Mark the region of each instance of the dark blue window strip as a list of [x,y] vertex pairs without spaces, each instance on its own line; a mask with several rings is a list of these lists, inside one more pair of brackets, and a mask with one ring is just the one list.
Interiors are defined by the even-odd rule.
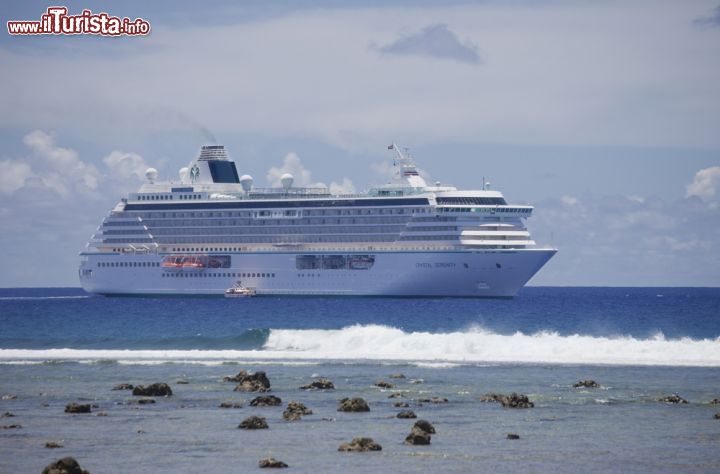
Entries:
[[438,205],[444,204],[471,205],[475,204],[480,205],[507,205],[506,201],[502,198],[492,197],[438,197],[436,200]]
[[402,199],[354,199],[332,200],[294,200],[268,201],[212,202],[182,203],[175,202],[139,204],[126,204],[125,211],[163,210],[167,211],[178,210],[234,209],[257,209],[280,208],[306,208],[329,207],[350,207],[373,206],[406,206],[429,205],[428,198],[404,198]]

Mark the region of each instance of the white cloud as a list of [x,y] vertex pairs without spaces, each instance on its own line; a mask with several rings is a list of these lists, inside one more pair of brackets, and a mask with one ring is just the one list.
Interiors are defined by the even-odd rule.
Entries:
[[55,193],[55,198],[59,197],[66,200],[81,196],[85,199],[97,199],[103,193],[125,193],[131,182],[144,179],[144,174],[148,166],[139,154],[114,150],[102,160],[107,168],[107,173],[102,173],[92,164],[82,160],[74,149],[58,146],[54,136],[42,130],[34,130],[23,137],[23,142],[30,152],[25,158],[4,160],[0,164],[4,171],[0,179],[0,192],[7,195],[29,188],[36,190],[42,189]]
[[150,167],[139,154],[134,153],[130,153],[114,150],[107,156],[103,160],[111,173],[122,178],[129,178],[131,177],[143,180],[145,176],[145,171]]
[[2,169],[2,173],[0,173],[0,193],[8,195],[25,186],[26,180],[35,175],[28,164],[18,160],[4,160],[0,162],[0,169]]
[[398,169],[385,160],[381,162],[377,162],[370,165],[372,171],[384,178],[390,180],[396,179],[398,176]]
[[24,144],[34,152],[45,159],[55,168],[63,170],[70,168],[75,168],[81,163],[76,152],[71,149],[56,146],[54,137],[46,132],[38,129],[27,134],[23,139]]
[[312,179],[311,172],[303,166],[299,157],[296,153],[290,152],[285,156],[282,167],[272,167],[267,171],[266,179],[272,187],[278,187],[282,186],[281,179],[282,175],[289,173],[294,176],[294,182],[293,186],[302,187],[327,187],[322,183],[313,183]]
[[720,166],[716,166],[712,167],[706,168],[697,172],[692,183],[686,187],[686,197],[697,196],[705,202],[711,202],[717,200],[720,196]]
[[355,187],[352,181],[347,178],[343,178],[342,183],[331,182],[329,189],[332,194],[352,194],[356,193]]
[[[36,130],[24,136],[23,142],[27,148],[27,156],[0,161],[0,168],[4,171],[0,176],[0,215],[4,223],[0,228],[0,247],[15,249],[7,263],[14,270],[0,274],[0,286],[77,285],[77,252],[81,250],[101,220],[124,193],[129,191],[145,163],[138,154],[114,151],[104,159],[109,168],[105,174],[81,158],[76,150],[58,145],[54,136],[42,130]],[[46,262],[54,262],[49,266],[45,265],[40,275],[36,268]]]
[[566,196],[568,195],[560,197],[561,202],[567,206],[571,206],[570,207],[579,205],[581,201],[577,198],[572,196]]
[[[299,187],[328,188],[323,182],[313,182],[311,171],[304,167],[298,155],[294,152],[290,152],[285,156],[282,166],[278,167],[273,166],[268,171],[266,177],[267,182],[273,187],[282,187],[281,178],[285,173],[289,173],[294,176],[293,187]],[[340,183],[332,181],[329,187],[329,192],[333,194],[352,194],[356,192],[353,182],[345,176]]]
[[26,135],[23,139],[23,143],[30,149],[34,157],[38,158],[42,161],[34,171],[36,175],[40,177],[47,187],[53,189],[60,195],[67,196],[71,188],[82,193],[84,187],[88,190],[96,190],[101,177],[94,165],[81,161],[76,151],[68,148],[56,146],[54,136],[42,130],[34,130]]
[[720,210],[688,199],[673,201],[637,196],[627,197],[615,195],[584,195],[580,197],[565,196],[535,203],[536,209],[527,224],[535,240],[540,244],[554,244],[560,251],[533,280],[533,284],[635,286],[669,285],[682,286],[717,284],[720,279],[720,254],[713,250],[720,239]]

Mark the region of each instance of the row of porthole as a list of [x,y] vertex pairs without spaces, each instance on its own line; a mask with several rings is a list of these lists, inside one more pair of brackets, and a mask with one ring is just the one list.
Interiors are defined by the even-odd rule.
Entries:
[[208,273],[202,272],[198,273],[194,272],[163,272],[161,277],[230,277],[253,278],[275,278],[275,273],[239,273],[235,272],[219,273]]
[[159,262],[98,262],[97,265],[99,267],[157,267],[161,266]]
[[[297,276],[300,277],[321,277],[320,273],[316,274],[310,273],[307,274],[303,273],[298,273]],[[336,273],[332,274],[328,274],[326,275],[345,277],[355,277],[358,275],[356,274],[339,274]]]
[[227,252],[232,251],[236,251],[239,249],[235,248],[225,247],[220,248],[198,247],[194,247],[188,248],[186,247],[180,248],[172,247],[172,251],[192,252],[203,251],[223,251]]

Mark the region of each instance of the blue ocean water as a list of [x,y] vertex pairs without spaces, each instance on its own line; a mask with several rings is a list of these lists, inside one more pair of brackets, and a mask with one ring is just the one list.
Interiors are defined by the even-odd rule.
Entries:
[[[113,298],[90,296],[77,289],[0,289],[0,396],[0,413],[10,411],[16,416],[0,419],[0,425],[20,424],[22,428],[0,430],[0,472],[40,472],[51,460],[72,454],[90,472],[122,472],[129,464],[138,472],[254,471],[260,458],[272,455],[287,462],[295,472],[421,472],[441,469],[447,472],[578,472],[716,472],[720,467],[720,421],[712,417],[720,408],[709,401],[720,397],[720,288],[551,288],[527,287],[513,300],[297,297],[219,298]],[[300,400],[315,412],[299,422],[283,422],[279,408],[258,408],[247,405],[256,394],[235,392],[222,378],[243,369],[266,371],[272,382],[272,393],[286,401]],[[438,430],[429,447],[402,444],[414,420],[396,420],[396,400],[403,400],[422,418],[430,420]],[[109,390],[117,383],[168,382],[176,393],[147,406],[132,405],[130,393]],[[489,391],[525,393],[536,405],[530,410],[510,410],[478,400]],[[381,453],[339,454],[336,446],[356,436],[369,436],[384,445]],[[337,413],[338,398],[363,396],[371,406],[370,414]],[[64,414],[64,405],[72,401],[89,401],[108,416]],[[238,423],[248,415],[266,416],[271,429],[257,433],[237,429]],[[330,392],[306,392],[297,388],[319,376],[331,378],[337,389]],[[670,406],[657,400],[677,392],[690,403]],[[575,389],[572,383],[589,378],[598,380],[600,389]],[[222,401],[245,403],[239,410],[218,409]],[[377,379],[389,380],[397,386],[388,390],[373,386]],[[435,396],[448,398],[448,403],[434,404],[420,401]],[[63,449],[44,449],[45,441],[62,441]],[[521,434],[520,441],[506,440],[509,432]],[[407,378],[387,378],[401,371]],[[404,398],[387,398],[396,391]]]
[[0,289],[0,321],[3,325],[0,348],[57,348],[64,347],[102,349],[261,349],[270,329],[339,329],[357,324],[387,326],[407,332],[447,333],[476,327],[498,334],[553,332],[561,336],[584,335],[599,337],[627,336],[640,339],[663,335],[667,338],[715,339],[720,337],[720,288],[555,288],[527,287],[514,299],[394,298],[300,297],[266,297],[238,300],[219,298],[112,298],[91,296],[78,289]]

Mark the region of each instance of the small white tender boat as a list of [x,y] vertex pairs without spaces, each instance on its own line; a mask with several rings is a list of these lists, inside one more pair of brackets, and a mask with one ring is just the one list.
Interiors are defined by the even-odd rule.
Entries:
[[256,291],[254,288],[242,286],[239,280],[233,287],[229,288],[225,291],[224,296],[229,298],[240,297],[249,297],[256,296]]

